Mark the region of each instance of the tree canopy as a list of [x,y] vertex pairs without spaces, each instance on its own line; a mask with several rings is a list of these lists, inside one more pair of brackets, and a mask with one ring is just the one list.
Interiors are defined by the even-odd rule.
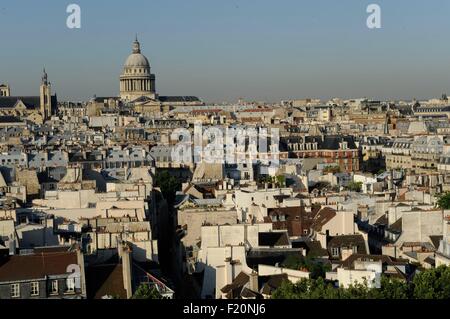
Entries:
[[351,182],[347,185],[347,189],[350,191],[357,192],[361,192],[362,188],[362,182]]
[[309,257],[304,257],[298,254],[292,254],[287,256],[281,264],[282,267],[290,269],[298,270],[304,268],[310,272],[312,278],[325,277],[325,273],[330,270],[332,270],[330,266]]
[[447,193],[444,193],[439,196],[438,197],[437,206],[442,209],[450,209],[450,192],[445,192]]
[[155,287],[150,287],[148,284],[142,283],[135,292],[132,298],[133,299],[162,299],[162,297],[159,293]]
[[412,281],[408,282],[399,279],[381,276],[381,288],[369,288],[367,284],[356,284],[346,289],[341,287],[337,288],[331,283],[326,281],[321,277],[314,279],[303,279],[294,284],[288,281],[283,282],[281,286],[272,294],[272,299],[450,299],[450,267],[442,266],[434,269],[425,270],[415,275]]
[[261,183],[266,183],[273,184],[277,187],[285,187],[286,185],[286,179],[284,175],[271,176],[269,175],[262,175],[258,178],[258,182]]
[[159,186],[164,197],[165,198],[170,202],[172,202],[175,198],[176,192],[181,189],[181,182],[167,171],[163,171],[157,172],[155,178],[155,183],[158,188]]

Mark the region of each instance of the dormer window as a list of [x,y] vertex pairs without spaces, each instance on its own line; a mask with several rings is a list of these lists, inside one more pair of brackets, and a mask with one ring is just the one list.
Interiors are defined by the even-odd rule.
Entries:
[[340,253],[340,248],[338,247],[334,247],[332,248],[331,249],[332,257],[339,257]]

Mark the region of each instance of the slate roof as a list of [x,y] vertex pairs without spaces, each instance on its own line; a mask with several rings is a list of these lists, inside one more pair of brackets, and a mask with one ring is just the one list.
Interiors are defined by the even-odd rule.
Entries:
[[424,259],[424,262],[429,264],[433,266],[434,268],[435,264],[435,259],[433,257],[429,256],[428,257]]
[[329,207],[325,207],[321,209],[320,209],[316,215],[315,216],[312,225],[313,230],[319,232],[321,231],[323,226],[336,216],[336,210],[333,209]]
[[354,263],[355,261],[360,260],[380,261],[383,263],[381,264],[390,265],[404,265],[409,263],[406,259],[398,259],[385,255],[380,255],[358,254],[354,254],[350,256],[346,259],[346,260],[342,262],[342,266],[350,268]]
[[443,238],[443,236],[441,235],[433,235],[429,236],[431,241],[433,245],[436,249],[439,249],[440,242]]
[[391,225],[389,228],[389,230],[397,232],[402,232],[402,218],[400,218],[392,224]]
[[40,279],[50,275],[61,275],[67,273],[67,267],[72,264],[77,264],[77,256],[75,252],[48,251],[50,252],[42,252],[29,255],[15,255],[5,259],[0,260],[0,282],[24,280]]
[[87,295],[88,299],[100,299],[104,296],[108,295],[122,299],[127,299],[127,295],[124,286],[122,264],[112,264],[108,265],[91,266],[86,269],[86,279]]
[[261,293],[265,295],[271,295],[276,289],[280,287],[283,282],[288,280],[288,278],[287,274],[280,274],[276,275],[270,276],[270,278],[263,286],[261,290]]
[[232,282],[233,283],[224,286],[221,290],[221,292],[227,294],[227,297],[231,299],[239,297],[241,292],[243,288],[249,281],[249,275],[245,274],[244,272],[240,272]]
[[259,245],[262,246],[276,247],[277,246],[285,246],[289,245],[289,240],[286,232],[260,232],[259,234],[258,232]]
[[318,149],[321,150],[339,150],[339,144],[343,141],[347,142],[347,149],[358,149],[355,143],[355,138],[352,136],[350,136],[324,135],[326,136],[314,136],[294,137],[282,138],[281,141],[282,144],[289,143],[317,143]]
[[[313,214],[305,211],[305,209],[302,205],[301,207],[291,207],[269,208],[268,211],[268,217],[266,222],[272,223],[275,230],[288,230],[289,236],[303,236],[303,229],[309,229],[312,222],[312,218]],[[278,220],[272,222],[270,216],[284,216],[286,220],[282,221]]]
[[161,102],[200,102],[200,100],[198,97],[192,96],[159,96],[158,99]]
[[[25,96],[21,97],[0,97],[0,108],[13,108],[16,104],[18,100],[22,101],[24,105],[25,105],[27,109],[38,109],[40,106],[40,97],[38,96]],[[56,106],[57,104],[57,99],[56,95],[52,95],[54,96],[51,96],[51,101],[52,105]]]
[[285,260],[287,256],[292,255],[298,255],[301,251],[298,249],[285,248],[287,249],[253,249],[248,252],[246,258],[246,262],[249,267],[253,269],[257,269],[258,265],[261,264],[274,266],[281,263]]
[[375,224],[382,225],[388,225],[388,219],[386,215],[384,214],[376,220]]
[[92,100],[98,103],[102,103],[106,100],[112,99],[114,100],[118,100],[121,98],[115,97],[96,97]]
[[23,122],[19,117],[13,116],[0,116],[0,123],[18,123]]
[[241,293],[241,297],[248,299],[260,299],[264,298],[260,294],[249,289],[245,287],[244,288]]
[[366,249],[365,241],[362,235],[342,235],[338,236],[330,237],[330,239],[327,244],[327,248],[331,251],[331,248],[351,248],[355,246],[357,247],[357,254],[367,254],[368,252]]
[[328,253],[327,249],[323,248],[322,247],[320,242],[318,241],[302,241],[298,242],[293,242],[292,245],[293,248],[301,248],[306,249],[306,256],[309,257],[315,258],[316,257],[327,257],[328,259]]

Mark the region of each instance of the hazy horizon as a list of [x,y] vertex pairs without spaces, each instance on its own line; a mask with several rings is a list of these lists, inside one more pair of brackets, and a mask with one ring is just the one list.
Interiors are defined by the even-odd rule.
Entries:
[[[450,2],[445,0],[422,1],[418,0],[376,1],[349,0],[344,3],[323,0],[307,1],[282,0],[278,2],[262,0],[255,3],[243,0],[227,1],[209,1],[153,0],[148,2],[132,0],[126,2],[99,0],[94,2],[85,0],[59,1],[3,0],[0,5],[0,26],[2,30],[0,57],[0,83],[9,83],[13,95],[38,95],[41,73],[44,66],[59,100],[85,101],[93,96],[117,96],[119,92],[119,77],[136,32],[141,43],[142,52],[149,60],[156,77],[156,89],[159,95],[195,95],[207,102],[235,101],[241,97],[247,100],[276,102],[285,99],[319,98],[325,100],[335,97],[348,98],[371,98],[383,100],[403,100],[436,98],[450,91],[450,44],[446,36],[450,26]],[[371,30],[366,27],[366,6],[372,3],[380,4],[382,11],[382,29]],[[66,6],[75,2],[81,6],[82,29],[66,28]]]

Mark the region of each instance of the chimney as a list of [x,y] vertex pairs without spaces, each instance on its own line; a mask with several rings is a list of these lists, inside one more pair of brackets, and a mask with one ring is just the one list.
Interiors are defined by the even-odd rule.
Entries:
[[9,238],[9,255],[11,256],[15,255],[16,249],[16,242],[14,238],[14,236],[12,233],[11,236]]
[[126,291],[127,295],[127,299],[131,298],[133,294],[132,287],[132,269],[131,271],[132,263],[132,258],[130,254],[131,250],[127,243],[124,242],[123,241],[119,247],[120,251],[121,249],[121,253],[123,276],[124,288]]
[[79,245],[78,244],[76,248],[77,258],[77,262],[80,268],[80,276],[79,283],[81,291],[82,296],[85,298],[87,297],[86,285],[85,278],[85,269],[84,256]]
[[254,271],[249,275],[249,289],[255,292],[257,292],[259,291],[258,286],[258,273]]

